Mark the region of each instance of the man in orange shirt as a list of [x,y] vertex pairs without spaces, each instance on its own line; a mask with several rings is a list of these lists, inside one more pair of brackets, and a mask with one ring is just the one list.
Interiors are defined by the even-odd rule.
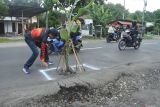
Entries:
[[30,31],[28,31],[24,34],[25,40],[25,41],[30,48],[32,52],[32,55],[31,56],[24,65],[23,70],[24,73],[28,74],[30,73],[30,69],[29,69],[32,65],[36,59],[39,53],[37,46],[38,47],[39,47],[41,52],[40,57],[41,62],[43,66],[48,67],[49,64],[53,64],[49,61],[49,59],[47,51],[47,45],[46,47],[47,39],[48,37],[53,38],[53,36],[57,34],[58,32],[58,31],[54,29],[46,30],[42,28],[35,28]]

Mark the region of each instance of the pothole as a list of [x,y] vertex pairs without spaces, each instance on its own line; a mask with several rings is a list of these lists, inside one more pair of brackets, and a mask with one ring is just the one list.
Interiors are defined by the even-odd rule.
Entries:
[[[134,107],[132,106],[140,107],[145,103],[141,101],[134,98],[133,95],[134,93],[139,91],[140,90],[144,90],[148,88],[160,88],[160,85],[158,85],[160,81],[160,70],[150,70],[152,71],[142,72],[138,74],[124,73],[119,74],[119,76],[115,79],[104,84],[99,86],[100,87],[93,88],[91,84],[85,86],[85,85],[76,84],[75,86],[66,87],[64,86],[60,86],[60,89],[56,94],[52,95],[42,96],[41,98],[35,99],[30,99],[19,104],[13,107],[21,107],[22,104],[23,106],[24,107],[98,107],[126,107]],[[78,102],[80,103],[75,103]],[[92,106],[95,105],[97,106]]]

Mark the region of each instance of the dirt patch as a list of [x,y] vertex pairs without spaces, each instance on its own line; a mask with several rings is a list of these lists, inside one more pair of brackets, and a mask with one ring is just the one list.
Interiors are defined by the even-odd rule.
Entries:
[[[29,99],[17,104],[10,107],[61,107],[151,107],[160,107],[160,104],[156,102],[158,101],[159,103],[160,98],[158,100],[158,97],[154,98],[156,100],[152,100],[152,103],[149,103],[150,99],[144,100],[144,97],[140,98],[138,95],[142,93],[145,93],[146,90],[159,90],[160,88],[160,70],[158,69],[150,69],[150,70],[143,72],[137,73],[131,74],[133,73],[120,73],[117,78],[95,88],[91,84],[85,85],[75,84],[77,85],[69,87],[61,86],[60,85],[60,89],[56,94],[52,95],[48,95],[40,97]],[[140,93],[137,95],[135,97],[134,93]],[[160,95],[160,93],[155,93],[158,94]],[[143,94],[140,96],[144,96]]]

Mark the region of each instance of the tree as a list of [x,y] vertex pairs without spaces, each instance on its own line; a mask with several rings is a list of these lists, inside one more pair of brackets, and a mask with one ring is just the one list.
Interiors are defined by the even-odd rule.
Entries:
[[112,20],[124,19],[123,18],[123,14],[125,11],[125,16],[128,15],[129,12],[126,10],[125,10],[124,6],[120,5],[122,4],[117,4],[115,5],[111,3],[107,4],[105,6],[105,9],[106,7],[112,16]]
[[112,18],[110,13],[109,13],[108,9],[104,7],[104,5],[97,4],[93,4],[93,5],[90,10],[90,16],[91,16],[93,20],[95,25],[102,25],[102,31],[103,33],[101,34],[105,35],[106,34],[105,30],[106,31],[105,27],[108,22],[111,21],[111,17]]
[[2,16],[6,16],[8,13],[8,8],[6,4],[1,1],[0,2],[0,18],[2,18]]
[[[91,2],[93,0],[80,0],[77,4],[76,9],[75,7],[74,12],[78,11],[79,8],[82,8]],[[108,0],[96,0],[95,0],[94,3],[97,4],[103,5],[105,3],[103,2]]]
[[155,29],[158,33],[159,36],[160,28],[160,9],[157,10],[153,12],[155,19],[154,18],[155,25]]
[[154,16],[153,12],[146,11],[145,13],[144,20],[148,22],[154,22],[154,20],[155,16]]
[[48,23],[49,21],[49,27],[56,27],[61,24],[62,18],[64,15],[61,13],[54,11],[50,11],[48,17],[49,17],[48,21],[49,19]]
[[131,13],[129,14],[128,19],[138,21],[142,21],[142,18],[143,12],[139,11],[134,12],[136,13]]
[[[79,58],[76,56],[78,56],[75,51],[74,48],[72,40],[69,40],[70,35],[71,33],[75,33],[77,31],[78,27],[79,26],[75,23],[74,22],[79,16],[85,12],[86,12],[86,10],[94,3],[92,2],[88,4],[88,5],[84,7],[79,9],[77,13],[74,17],[72,17],[73,11],[74,10],[76,6],[79,1],[80,0],[75,0],[73,4],[71,4],[71,1],[73,0],[65,0],[70,2],[66,2],[62,3],[61,0],[51,0],[53,1],[48,0],[50,1],[45,1],[45,5],[47,6],[48,2],[51,2],[55,4],[56,5],[52,5],[49,9],[52,9],[52,6],[54,7],[55,8],[55,6],[59,6],[56,8],[57,12],[59,9],[59,12],[66,14],[67,22],[66,24],[65,22],[65,27],[62,27],[61,31],[60,29],[60,36],[63,41],[65,41],[65,44],[63,49],[63,53],[61,57],[59,62],[61,62],[61,58],[63,58],[63,65],[64,63],[63,67],[61,67],[60,71],[63,72],[72,72],[72,70],[70,66],[69,65],[69,61],[68,57],[69,53],[69,47],[71,46],[73,50],[76,60],[77,64],[80,65]],[[81,71],[82,71],[82,67],[80,66],[78,66]],[[66,9],[69,5],[70,9]]]

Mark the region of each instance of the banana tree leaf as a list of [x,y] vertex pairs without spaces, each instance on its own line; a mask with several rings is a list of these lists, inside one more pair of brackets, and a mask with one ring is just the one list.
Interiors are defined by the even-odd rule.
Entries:
[[66,26],[67,31],[70,32],[73,24],[74,22],[75,21],[71,21],[67,23]]
[[68,29],[61,29],[60,32],[61,39],[67,41],[69,38],[69,34],[67,30]]
[[75,33],[76,31],[77,33],[78,25],[73,25],[71,28],[71,32]]
[[79,26],[73,21],[70,21],[67,25],[66,27],[68,32],[74,32],[74,34],[77,30]]

